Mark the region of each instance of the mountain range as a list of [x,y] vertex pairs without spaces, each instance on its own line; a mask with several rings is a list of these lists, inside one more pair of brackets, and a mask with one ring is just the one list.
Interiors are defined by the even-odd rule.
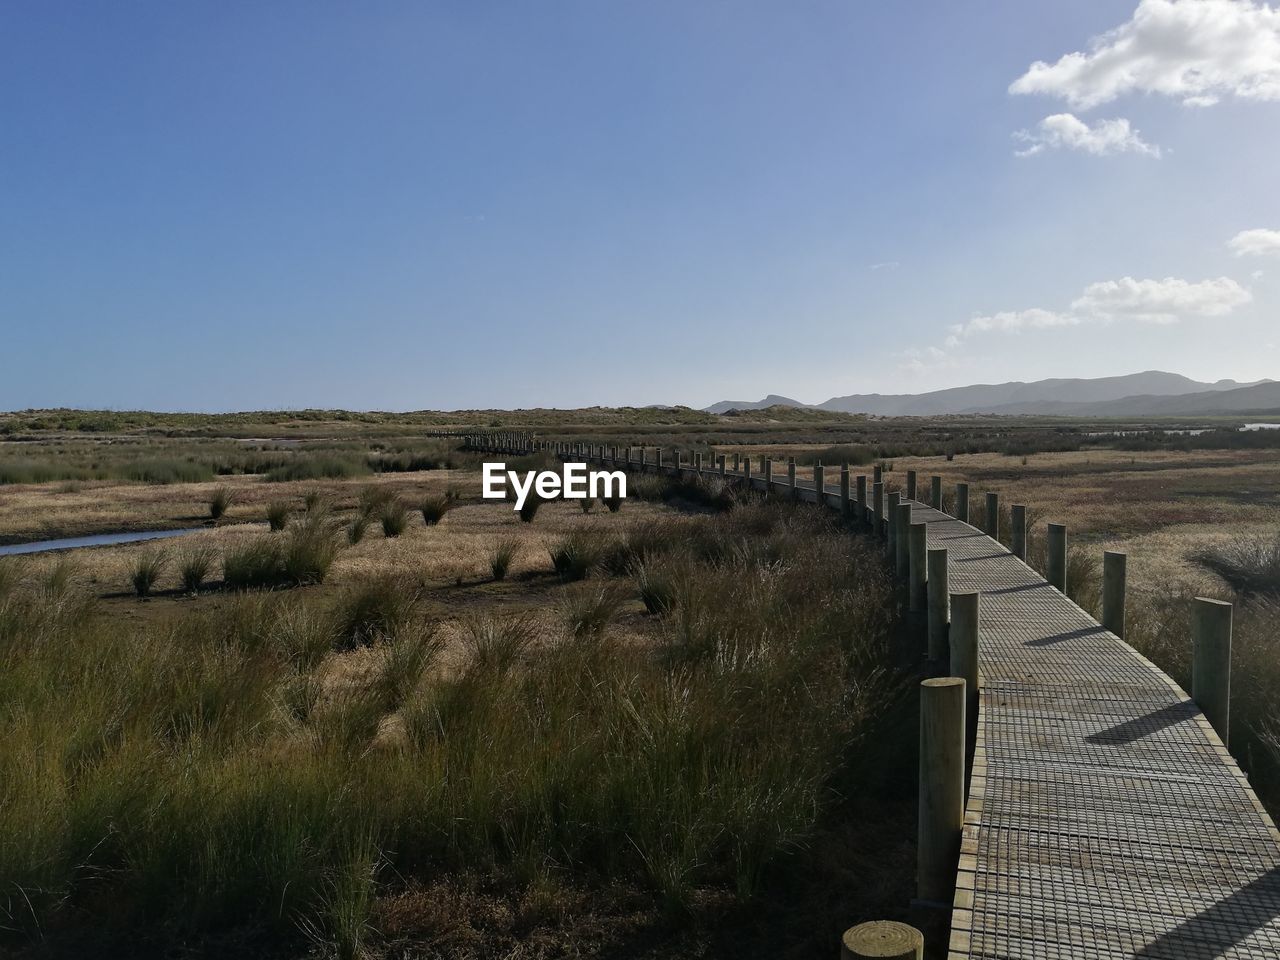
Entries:
[[1015,381],[998,384],[979,384],[915,394],[858,394],[836,397],[811,405],[772,393],[759,401],[721,401],[704,409],[719,415],[732,410],[764,409],[775,405],[885,416],[917,416],[978,413],[1016,415],[1114,416],[1205,415],[1280,411],[1280,383],[1269,379],[1245,384],[1229,379],[1209,383],[1162,371],[1148,371],[1129,375],[1088,379],[1050,379],[1028,382]]

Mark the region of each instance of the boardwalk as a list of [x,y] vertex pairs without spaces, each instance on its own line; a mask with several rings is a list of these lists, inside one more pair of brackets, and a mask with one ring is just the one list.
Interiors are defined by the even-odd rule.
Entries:
[[[948,960],[1033,960],[1245,958],[1280,959],[1280,835],[1214,731],[1182,689],[993,539],[937,510],[913,502],[912,521],[927,523],[927,546],[947,548],[950,591],[981,591],[980,704],[975,752],[954,903]],[[813,485],[799,482],[795,495],[810,502],[818,500]],[[824,500],[833,507],[841,503],[828,487]],[[787,491],[785,481],[774,480],[774,490]]]
[[913,505],[913,520],[928,522],[928,545],[948,548],[950,590],[982,592],[980,722],[953,917],[950,958],[1280,958],[1280,835],[1209,724],[1180,687],[999,545],[971,527],[925,506]]

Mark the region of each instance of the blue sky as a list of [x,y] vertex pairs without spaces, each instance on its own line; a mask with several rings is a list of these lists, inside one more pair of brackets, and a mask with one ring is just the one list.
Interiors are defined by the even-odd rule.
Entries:
[[388,409],[711,402],[780,392],[811,403],[849,392],[913,392],[964,383],[1169,369],[1202,379],[1280,377],[1280,11],[1244,0],[1039,3],[704,2],[9,4],[0,21],[0,409],[64,406],[206,410],[317,406]]

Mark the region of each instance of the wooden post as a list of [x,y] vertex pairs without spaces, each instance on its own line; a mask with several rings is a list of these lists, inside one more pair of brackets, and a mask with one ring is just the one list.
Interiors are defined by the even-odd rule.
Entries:
[[966,524],[969,520],[969,484],[966,482],[958,482],[956,485],[956,491],[955,518]]
[[896,567],[898,507],[900,500],[900,494],[896,491],[888,493],[886,497],[886,516],[885,520],[886,528],[885,550],[888,555],[895,560],[895,570]]
[[1197,596],[1192,606],[1192,697],[1219,736],[1224,746],[1228,746],[1232,631],[1232,603]]
[[919,782],[917,892],[918,900],[932,903],[948,903],[952,900],[964,818],[965,742],[966,719],[965,711],[966,683],[961,677],[924,679],[920,692]]
[[979,655],[980,593],[976,592],[950,593],[950,618],[949,638],[951,675],[962,678],[966,682],[967,716],[976,717],[979,693]]
[[855,520],[859,526],[866,526],[868,520],[867,479],[866,475],[857,475],[856,480],[856,493]]
[[655,447],[655,470],[660,473],[662,471],[663,463],[663,451],[661,447]]
[[986,520],[984,532],[991,538],[998,541],[999,537],[999,493],[987,493],[985,498],[986,508]]
[[773,481],[773,462],[771,458],[765,458],[763,468],[766,494],[772,493]]
[[798,489],[796,483],[796,465],[794,456],[788,459],[787,482],[790,499],[794,501],[798,496]]
[[840,490],[839,494],[840,502],[840,509],[843,516],[847,519],[852,516],[852,506],[850,500],[851,487],[850,484],[850,474],[849,465],[846,463],[841,466],[839,478]]
[[877,463],[873,468],[873,482],[883,482],[883,466]]
[[873,532],[875,536],[879,537],[883,535],[882,529],[884,502],[884,486],[882,481],[875,481],[872,486],[872,514]]
[[918,929],[897,921],[869,921],[846,930],[842,936],[840,954],[841,960],[863,960],[868,957],[880,960],[923,960],[924,940],[923,934]]
[[701,474],[703,469],[703,454],[700,452],[693,453],[694,469],[696,473]]
[[927,551],[928,654],[928,659],[933,662],[941,662],[947,651],[949,614],[948,607],[948,550],[944,548],[932,548]]
[[1126,575],[1127,556],[1124,552],[1104,551],[1103,576],[1102,626],[1123,640],[1125,631]]
[[897,510],[895,562],[897,574],[900,581],[909,585],[910,567],[910,548],[911,502],[899,502]]
[[1047,526],[1047,579],[1050,585],[1065,593],[1066,582],[1067,535],[1066,524],[1050,523]]
[[931,505],[941,512],[944,508],[942,486],[942,477],[936,475],[931,478]]
[[749,455],[743,458],[742,463],[742,472],[745,489],[749,492],[751,489],[751,459]]
[[913,469],[908,469],[906,476],[906,499],[916,501],[917,487],[917,471]]
[[825,477],[823,465],[819,462],[816,462],[813,468],[813,480],[815,491],[815,502],[820,507],[825,506]]
[[733,468],[734,472],[738,472],[740,470],[741,462],[741,457],[740,453],[735,453],[733,461]]
[[717,456],[718,472],[722,477],[726,475],[726,454],[721,454]]
[[928,573],[926,563],[927,539],[927,526],[925,522],[913,522],[909,521],[908,539],[909,555],[909,610],[914,613],[923,613],[926,609],[927,598],[926,594]]
[[1027,510],[1025,505],[1015,503],[1011,508],[1011,516],[1012,532],[1011,537],[1013,554],[1020,559],[1025,561],[1027,556]]

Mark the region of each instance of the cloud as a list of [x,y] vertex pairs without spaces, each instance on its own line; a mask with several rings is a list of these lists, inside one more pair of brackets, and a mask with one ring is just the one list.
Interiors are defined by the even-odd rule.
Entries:
[[1015,132],[1014,139],[1029,145],[1024,149],[1015,151],[1017,156],[1029,157],[1051,149],[1062,148],[1081,151],[1097,156],[1126,152],[1133,152],[1158,158],[1161,154],[1160,148],[1145,142],[1136,130],[1132,130],[1128,120],[1123,118],[1099,120],[1092,126],[1069,113],[1050,115],[1041,120],[1035,130],[1022,130]]
[[1280,230],[1263,229],[1259,228],[1242,231],[1236,234],[1228,243],[1229,248],[1233,251],[1236,256],[1280,256]]
[[1280,100],[1280,10],[1253,0],[1141,0],[1130,21],[1092,40],[1086,52],[1070,52],[1053,63],[1037,61],[1008,88],[1011,94],[1042,94],[1059,97],[1078,109],[1089,109],[1114,100],[1127,93],[1149,93],[1177,98],[1188,107],[1208,107],[1224,96],[1263,101]]
[[905,360],[898,369],[913,374],[921,374],[938,370],[955,368],[957,364],[954,358],[950,357],[946,352],[934,346],[930,346],[923,348],[908,348],[895,354]]
[[1072,302],[1068,311],[1054,311],[1036,308],[975,317],[964,323],[951,325],[944,346],[953,349],[972,336],[989,333],[1019,333],[1023,331],[1078,326],[1083,324],[1128,321],[1171,325],[1183,319],[1223,317],[1252,300],[1252,295],[1232,279],[1224,277],[1196,282],[1175,278],[1137,280],[1130,277],[1092,283]]
[[1091,284],[1071,305],[1073,311],[1105,320],[1128,318],[1141,322],[1168,324],[1190,317],[1222,317],[1252,299],[1251,294],[1232,279],[1225,277],[1195,282],[1175,278],[1136,280],[1130,277]]
[[887,261],[870,264],[869,269],[873,271],[888,270],[897,269],[900,265],[899,261]]

